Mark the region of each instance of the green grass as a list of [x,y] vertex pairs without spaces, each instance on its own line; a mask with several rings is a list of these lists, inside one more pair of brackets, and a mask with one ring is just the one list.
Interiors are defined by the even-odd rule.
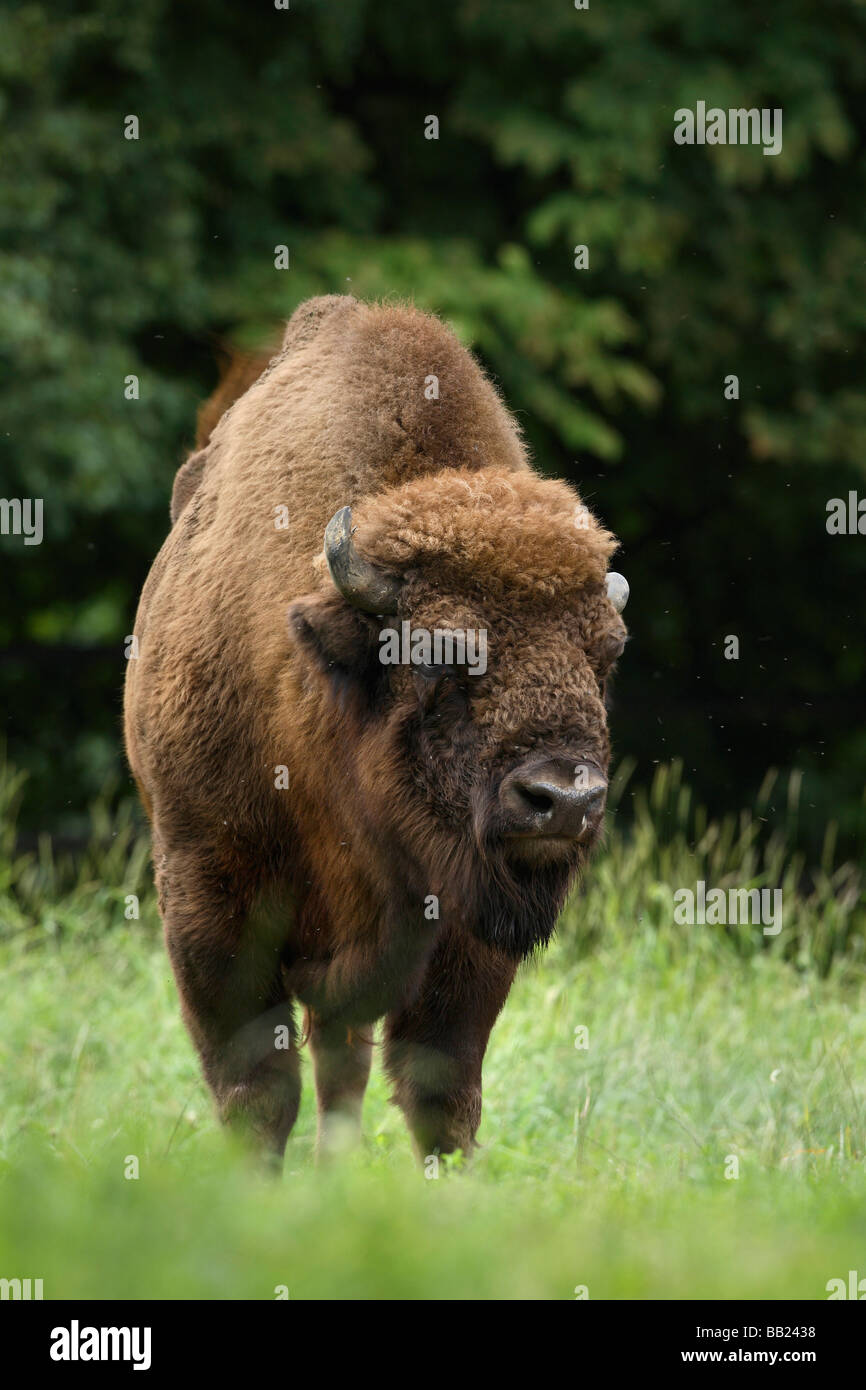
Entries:
[[[451,1163],[432,1181],[416,1168],[402,1121],[377,1066],[367,1095],[363,1147],[316,1170],[312,1158],[313,1108],[309,1083],[281,1180],[268,1180],[231,1146],[217,1125],[182,1023],[159,929],[146,860],[130,820],[97,812],[93,850],[74,863],[55,863],[46,846],[30,860],[15,856],[10,828],[16,785],[7,780],[8,824],[0,861],[0,1276],[43,1278],[46,1298],[273,1298],[280,1285],[294,1298],[571,1299],[585,1285],[591,1298],[825,1298],[827,1280],[866,1270],[866,1028],[863,907],[854,870],[826,861],[811,877],[784,849],[784,825],[762,843],[749,819],[713,825],[691,808],[674,769],[663,769],[625,837],[614,834],[546,957],[524,967],[492,1040],[486,1067],[482,1149],[470,1164]],[[750,929],[673,926],[671,893],[703,876],[713,884],[786,883],[785,930],[773,941]],[[126,922],[123,903],[130,892],[141,896],[141,919]],[[123,1176],[129,1155],[138,1158],[139,1179]],[[588,1027],[588,1049],[574,1047],[578,1027]]]

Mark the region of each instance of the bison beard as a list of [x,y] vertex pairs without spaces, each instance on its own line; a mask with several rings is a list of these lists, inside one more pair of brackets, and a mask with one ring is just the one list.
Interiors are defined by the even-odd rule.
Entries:
[[509,859],[502,843],[497,837],[494,816],[482,817],[474,843],[464,839],[449,884],[449,900],[462,923],[483,942],[519,961],[547,945],[553,934],[556,922],[579,870],[578,848],[571,849],[567,858],[543,865],[522,864]]
[[404,911],[409,917],[408,904],[417,903],[410,913],[416,920],[432,884],[442,883],[437,894],[442,922],[469,931],[484,944],[519,962],[549,943],[566,900],[580,869],[580,850],[576,846],[565,859],[537,866],[510,861],[501,843],[497,842],[492,822],[474,838],[469,832],[455,838],[443,854],[448,866],[417,863],[405,844],[393,835],[388,842],[387,859],[398,868],[404,883],[413,885],[406,894]]
[[[437,884],[441,915],[444,922],[470,931],[482,942],[518,962],[549,943],[559,916],[584,860],[585,850],[575,843],[565,855],[550,863],[522,863],[509,856],[497,815],[498,778],[492,777],[473,792],[465,822],[437,828],[438,833],[419,828],[415,836],[407,835],[408,813],[415,799],[410,784],[401,785],[395,796],[395,806],[403,808],[387,838],[387,857],[405,884],[412,884],[409,898],[421,903]],[[417,725],[409,718],[404,729],[400,766],[408,769],[424,759]],[[370,824],[370,834],[384,844],[381,824]],[[363,721],[355,690],[355,716]]]
[[508,864],[500,851],[494,850],[467,880],[468,893],[464,921],[479,939],[516,959],[523,959],[535,950],[545,947],[549,942],[577,871],[571,863],[536,867]]

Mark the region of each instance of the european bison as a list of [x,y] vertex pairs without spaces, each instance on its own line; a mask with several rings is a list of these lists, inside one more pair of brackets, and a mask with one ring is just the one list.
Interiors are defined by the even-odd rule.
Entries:
[[[303,303],[289,322],[281,351],[208,431],[218,410],[206,410],[201,446],[179,471],[172,500],[172,528],[145,584],[135,625],[140,654],[128,664],[125,711],[128,756],[152,824],[159,903],[184,1014],[222,1116],[280,1156],[296,1116],[301,1091],[294,1001],[306,1008],[318,1099],[320,1140],[335,1112],[359,1118],[375,1021],[384,1017],[384,1062],[421,1154],[472,1148],[481,1115],[481,1068],[487,1040],[522,958],[548,941],[570,885],[601,831],[609,754],[604,685],[624,642],[625,580],[606,571],[615,543],[568,486],[533,473],[516,423],[472,357],[440,322],[415,310],[329,296]],[[470,663],[459,641],[431,641],[442,634],[486,640],[486,660]],[[387,633],[400,650],[403,659],[382,660]]]

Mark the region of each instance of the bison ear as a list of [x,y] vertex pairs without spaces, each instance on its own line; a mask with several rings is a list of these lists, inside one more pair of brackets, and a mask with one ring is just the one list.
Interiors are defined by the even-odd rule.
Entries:
[[311,595],[295,600],[288,607],[288,621],[290,636],[324,673],[343,685],[349,679],[372,696],[383,681],[385,669],[378,659],[379,643],[379,620],[346,605],[338,594],[330,595]]

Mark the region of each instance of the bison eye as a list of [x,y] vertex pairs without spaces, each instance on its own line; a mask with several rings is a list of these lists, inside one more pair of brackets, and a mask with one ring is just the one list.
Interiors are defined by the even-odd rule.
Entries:
[[594,653],[598,665],[602,671],[607,672],[621,656],[625,645],[625,637],[618,633],[610,633],[604,637]]
[[455,676],[458,670],[457,666],[445,664],[436,664],[418,663],[415,668],[420,675],[429,680],[434,680],[448,676]]

